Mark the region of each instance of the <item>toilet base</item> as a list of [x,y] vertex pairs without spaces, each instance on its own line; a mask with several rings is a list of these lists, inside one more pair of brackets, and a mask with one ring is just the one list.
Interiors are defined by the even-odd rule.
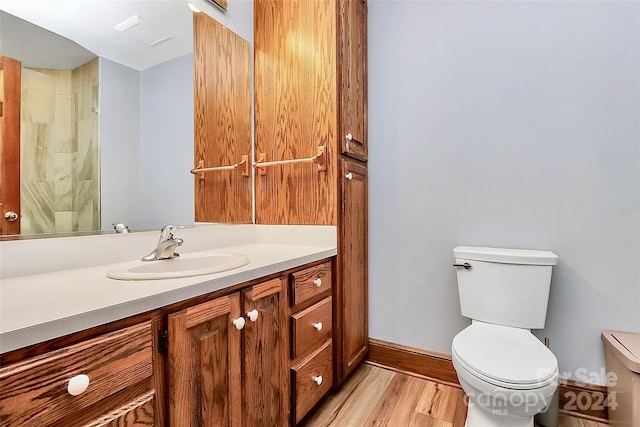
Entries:
[[534,417],[519,417],[499,414],[493,415],[482,409],[476,404],[470,401],[469,400],[467,412],[466,427],[534,427]]

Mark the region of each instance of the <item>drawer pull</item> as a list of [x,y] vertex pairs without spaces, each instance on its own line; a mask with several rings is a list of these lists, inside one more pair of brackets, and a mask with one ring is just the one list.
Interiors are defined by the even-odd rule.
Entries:
[[232,321],[233,325],[239,330],[243,329],[245,325],[245,319],[242,317],[240,317]]
[[254,322],[258,319],[259,313],[257,309],[255,309],[248,312],[247,315],[252,322]]
[[345,174],[345,178],[349,180],[352,180],[353,178],[353,174],[350,172],[349,172]]
[[67,386],[67,390],[70,395],[75,396],[82,394],[89,386],[90,380],[88,376],[84,374],[79,375],[75,376],[70,379]]
[[312,378],[314,382],[316,382],[317,385],[321,385],[323,381],[323,377],[321,376],[313,376]]
[[318,278],[313,281],[313,283],[318,287],[320,287],[322,284],[322,279],[320,278]]
[[323,326],[322,322],[316,322],[318,323],[315,323],[314,322],[313,327],[318,330],[316,331],[321,331],[323,327]]

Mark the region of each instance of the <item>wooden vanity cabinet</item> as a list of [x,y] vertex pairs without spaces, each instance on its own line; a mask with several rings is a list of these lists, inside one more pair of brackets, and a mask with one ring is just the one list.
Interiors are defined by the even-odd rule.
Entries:
[[244,290],[197,305],[168,316],[169,352],[168,358],[169,402],[169,425],[173,427],[190,426],[288,426],[289,401],[287,346],[286,339],[287,335],[283,280],[278,278],[254,285]]
[[[99,336],[83,342],[33,357],[0,368],[0,423],[4,426],[38,426],[160,426],[162,414],[158,414],[157,393],[154,387],[155,381],[153,326],[151,322],[144,323]],[[77,381],[82,382],[82,375],[89,382],[85,389],[80,385],[74,389],[73,384]]]
[[290,318],[291,342],[290,346],[291,366],[291,424],[295,425],[314,407],[333,385],[333,306],[331,294],[333,287],[333,267],[331,262],[324,262],[290,274]]

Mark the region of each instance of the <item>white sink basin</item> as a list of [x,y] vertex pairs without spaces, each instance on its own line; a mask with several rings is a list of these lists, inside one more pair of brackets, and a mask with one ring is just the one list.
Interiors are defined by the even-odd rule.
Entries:
[[188,277],[223,272],[238,268],[248,264],[251,260],[244,255],[238,254],[209,254],[205,255],[191,254],[186,254],[175,258],[163,260],[151,261],[138,261],[122,264],[111,269],[107,273],[107,277],[119,280],[149,280],[166,279]]

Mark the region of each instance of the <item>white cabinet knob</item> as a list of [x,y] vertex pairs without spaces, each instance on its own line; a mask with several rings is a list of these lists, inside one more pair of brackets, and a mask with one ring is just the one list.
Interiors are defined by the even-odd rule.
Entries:
[[313,281],[313,283],[318,287],[320,287],[322,284],[322,279],[320,278],[318,278]]
[[351,133],[349,133],[345,135],[345,139],[348,141],[352,141],[353,139],[353,137]]
[[321,331],[323,327],[323,326],[322,322],[318,322],[313,324],[313,327],[319,331]]
[[246,323],[244,318],[242,317],[240,317],[232,321],[233,325],[238,329],[240,330],[244,328],[245,324]]
[[352,180],[353,178],[353,174],[351,172],[347,172],[349,173],[346,173],[345,178],[349,180]]
[[321,385],[323,381],[323,377],[321,376],[313,376],[313,381],[316,382],[317,385]]
[[255,322],[258,318],[259,314],[257,309],[255,309],[248,312],[247,315],[252,322]]
[[67,386],[67,390],[70,395],[75,396],[82,394],[89,386],[90,380],[88,376],[84,374],[79,375],[75,376],[70,379]]

